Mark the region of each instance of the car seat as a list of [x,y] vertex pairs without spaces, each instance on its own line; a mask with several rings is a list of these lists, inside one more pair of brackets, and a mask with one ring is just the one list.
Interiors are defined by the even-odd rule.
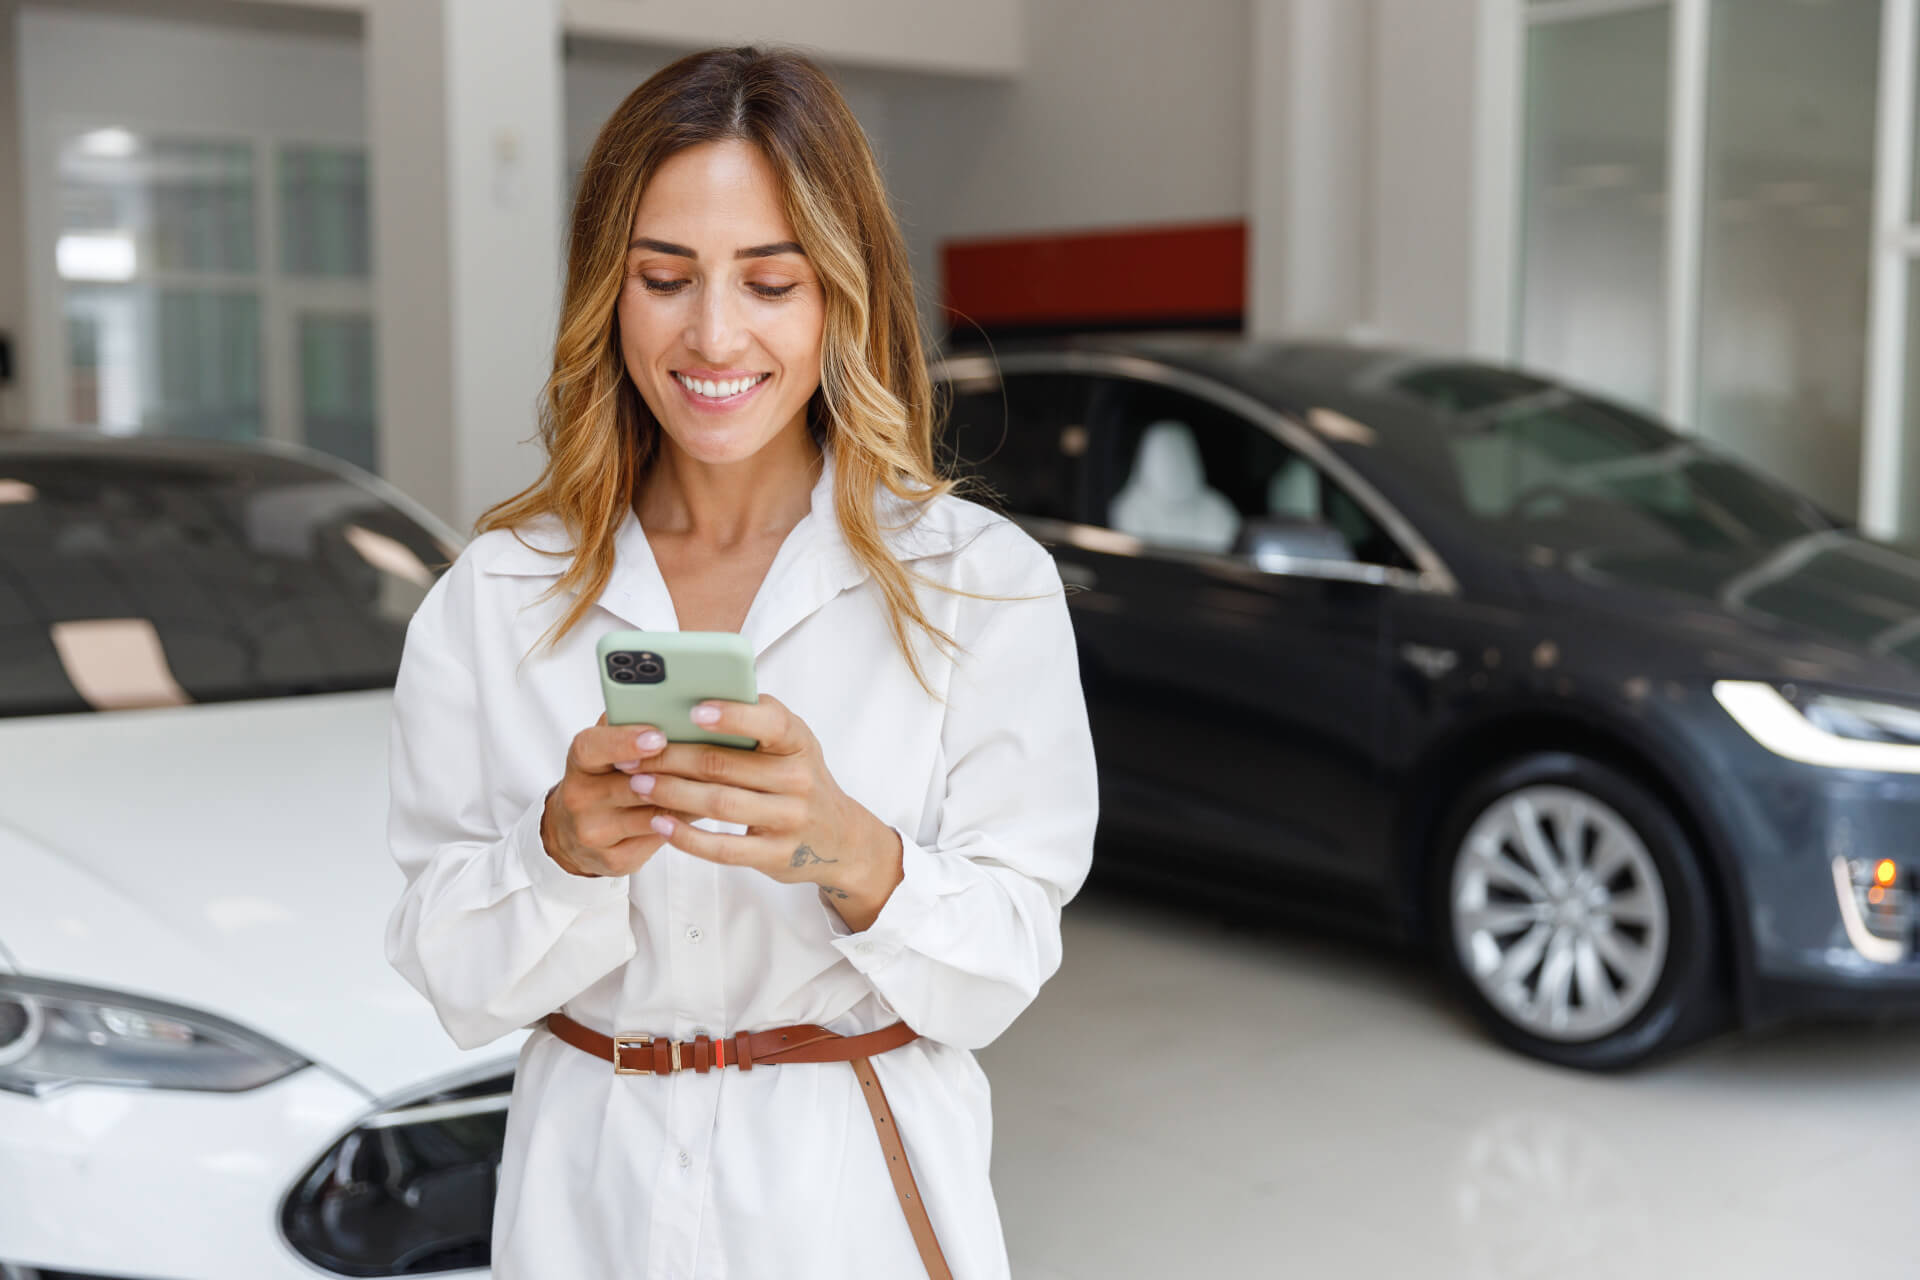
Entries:
[[1224,553],[1232,546],[1240,524],[1240,515],[1226,496],[1207,486],[1199,448],[1187,424],[1166,419],[1149,425],[1143,433],[1129,478],[1111,504],[1113,528],[1153,544]]
[[1300,458],[1290,456],[1269,480],[1267,495],[1267,511],[1271,515],[1318,522],[1322,519],[1319,474],[1311,464]]

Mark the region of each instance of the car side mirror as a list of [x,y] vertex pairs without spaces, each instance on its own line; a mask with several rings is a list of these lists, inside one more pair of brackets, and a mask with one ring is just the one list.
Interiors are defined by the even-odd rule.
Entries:
[[1267,516],[1247,519],[1239,530],[1234,549],[1235,553],[1248,559],[1258,568],[1271,572],[1284,571],[1291,563],[1300,561],[1353,562],[1355,558],[1352,548],[1343,534],[1331,526],[1320,522],[1281,516]]

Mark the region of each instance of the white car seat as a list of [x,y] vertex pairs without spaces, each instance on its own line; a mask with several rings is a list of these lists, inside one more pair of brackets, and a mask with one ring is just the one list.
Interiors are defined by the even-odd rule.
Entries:
[[1284,516],[1318,522],[1321,518],[1320,475],[1310,463],[1298,457],[1291,457],[1269,478],[1267,506],[1269,515]]
[[1188,425],[1167,419],[1152,424],[1144,431],[1128,480],[1112,501],[1111,516],[1114,528],[1153,544],[1224,553],[1232,547],[1240,524],[1239,513],[1225,496],[1206,485],[1201,454]]

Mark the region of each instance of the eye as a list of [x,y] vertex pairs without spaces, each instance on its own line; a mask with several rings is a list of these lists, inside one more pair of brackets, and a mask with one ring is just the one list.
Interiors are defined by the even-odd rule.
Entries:
[[750,284],[749,287],[759,296],[770,300],[786,297],[798,287],[797,283],[780,286],[774,286],[759,284]]
[[662,280],[648,277],[642,277],[642,282],[647,291],[657,295],[671,295],[679,292],[691,282],[685,279]]

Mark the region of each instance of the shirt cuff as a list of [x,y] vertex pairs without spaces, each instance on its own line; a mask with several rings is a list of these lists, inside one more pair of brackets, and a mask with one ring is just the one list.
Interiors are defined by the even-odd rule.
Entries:
[[855,934],[822,892],[821,900],[833,934],[832,944],[857,968],[867,973],[885,966],[903,950],[933,910],[937,897],[934,888],[936,877],[934,856],[896,828],[901,840],[903,877],[870,927]]
[[569,872],[551,857],[544,845],[540,830],[546,799],[544,793],[522,816],[509,836],[509,842],[518,850],[529,884],[537,895],[560,904],[585,907],[627,895],[627,878],[620,876],[599,877],[577,876]]

